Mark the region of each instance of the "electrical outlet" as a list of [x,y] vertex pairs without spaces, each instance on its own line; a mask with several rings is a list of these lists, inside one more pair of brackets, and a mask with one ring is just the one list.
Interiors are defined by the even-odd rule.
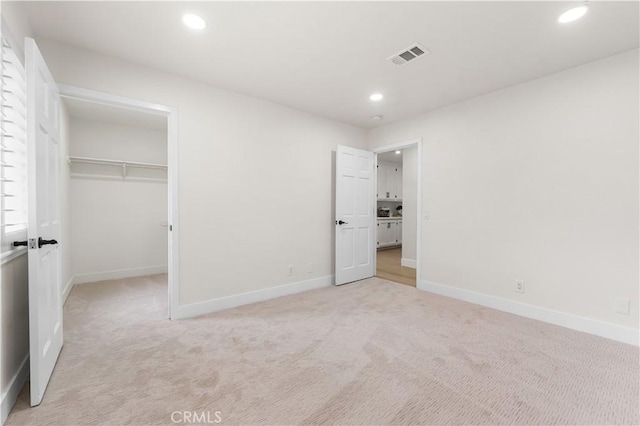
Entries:
[[615,299],[615,311],[618,313],[628,315],[629,313],[630,304],[630,300],[627,298],[618,297],[616,298]]
[[294,269],[293,265],[289,265],[288,270],[288,276],[291,277],[294,275]]
[[314,270],[314,265],[311,261],[308,265],[307,273],[310,274],[312,274]]
[[525,291],[525,281],[523,280],[516,280],[515,283],[515,291],[520,293],[524,293]]

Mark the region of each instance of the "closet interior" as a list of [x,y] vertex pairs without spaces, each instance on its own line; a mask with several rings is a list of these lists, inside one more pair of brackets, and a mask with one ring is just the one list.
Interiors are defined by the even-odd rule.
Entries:
[[168,226],[167,152],[167,123],[165,117],[73,99],[64,99],[63,131],[66,126],[67,177],[63,171],[63,177],[68,183],[66,225],[71,275],[77,291],[78,285],[107,286],[111,288],[126,288],[131,294],[141,296],[153,288],[149,294],[155,304],[167,304]]

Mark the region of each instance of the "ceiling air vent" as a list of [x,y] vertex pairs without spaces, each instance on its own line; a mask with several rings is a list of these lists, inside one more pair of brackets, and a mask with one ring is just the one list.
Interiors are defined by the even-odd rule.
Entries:
[[407,48],[392,56],[386,59],[397,65],[403,65],[417,58],[426,54],[430,53],[429,51],[418,43],[415,43]]

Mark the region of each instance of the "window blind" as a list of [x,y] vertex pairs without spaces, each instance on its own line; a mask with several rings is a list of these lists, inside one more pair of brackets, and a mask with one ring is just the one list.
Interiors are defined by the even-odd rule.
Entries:
[[27,216],[27,163],[26,140],[26,92],[25,69],[8,40],[3,37],[1,53],[0,106],[0,235],[2,239],[2,253],[12,249],[10,244],[13,240],[26,238]]

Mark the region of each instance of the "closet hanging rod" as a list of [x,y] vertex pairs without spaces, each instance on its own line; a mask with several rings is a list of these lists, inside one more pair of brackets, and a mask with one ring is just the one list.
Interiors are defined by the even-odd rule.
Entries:
[[89,164],[106,165],[121,166],[141,168],[167,170],[167,165],[150,163],[138,162],[126,161],[122,160],[100,159],[96,158],[84,157],[69,156],[69,163],[82,163]]

